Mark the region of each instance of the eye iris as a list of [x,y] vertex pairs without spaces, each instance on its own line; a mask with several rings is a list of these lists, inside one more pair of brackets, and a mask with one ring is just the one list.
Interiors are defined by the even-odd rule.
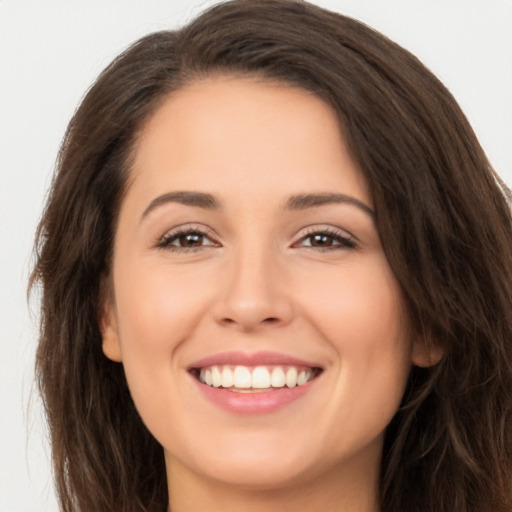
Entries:
[[179,236],[178,240],[180,246],[185,247],[193,247],[202,245],[203,239],[203,235],[199,233],[188,233]]
[[334,241],[333,237],[325,234],[316,234],[311,236],[311,245],[317,247],[332,246]]

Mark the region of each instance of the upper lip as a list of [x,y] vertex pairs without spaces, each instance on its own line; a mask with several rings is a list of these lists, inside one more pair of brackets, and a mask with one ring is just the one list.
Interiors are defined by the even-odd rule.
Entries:
[[282,353],[267,351],[253,352],[231,351],[227,351],[208,356],[192,363],[188,368],[189,370],[217,365],[264,366],[281,365],[318,368],[322,368],[319,364]]

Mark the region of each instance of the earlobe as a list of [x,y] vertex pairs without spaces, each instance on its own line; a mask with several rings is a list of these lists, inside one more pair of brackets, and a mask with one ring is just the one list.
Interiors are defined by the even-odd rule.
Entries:
[[105,356],[115,362],[121,362],[122,360],[116,317],[112,299],[109,298],[104,300],[104,304],[99,316],[99,325],[102,338],[102,349]]
[[439,344],[432,341],[421,338],[413,343],[412,355],[411,356],[412,363],[416,366],[425,368],[433,366],[437,364],[441,360],[444,355],[444,350]]

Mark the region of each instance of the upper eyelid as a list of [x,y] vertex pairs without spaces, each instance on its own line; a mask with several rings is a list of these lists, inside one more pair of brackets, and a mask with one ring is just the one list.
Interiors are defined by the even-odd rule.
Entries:
[[[349,231],[338,226],[327,224],[314,224],[303,227],[299,230],[293,238],[292,245],[293,245],[299,242],[304,238],[318,233],[328,233],[349,239],[357,243],[359,242],[358,238]],[[197,232],[208,237],[214,242],[221,243],[219,235],[211,228],[203,224],[191,222],[193,223],[185,223],[169,229],[157,238],[157,243],[161,242],[174,236],[189,232]]]
[[203,234],[208,235],[216,236],[215,231],[207,226],[197,223],[184,223],[169,229],[162,235],[165,236],[172,236],[173,234],[177,234],[185,232],[198,232]]
[[166,231],[160,236],[156,239],[156,245],[170,238],[186,233],[191,233],[196,232],[207,237],[211,240],[216,243],[220,243],[217,235],[214,230],[202,224],[194,223],[185,223],[178,226],[171,228]]
[[[325,252],[340,250],[344,251],[350,249],[354,250],[360,248],[361,244],[358,238],[348,231],[337,226],[329,225],[311,225],[301,230],[290,246],[291,249],[303,249]],[[331,245],[327,247],[303,245],[303,242],[308,238],[318,234],[325,234],[338,242],[338,245]]]
[[345,229],[335,226],[327,224],[312,224],[314,225],[307,226],[301,229],[296,236],[296,241],[298,241],[305,237],[318,233],[326,233],[336,234],[355,241],[358,241],[358,238],[349,231]]

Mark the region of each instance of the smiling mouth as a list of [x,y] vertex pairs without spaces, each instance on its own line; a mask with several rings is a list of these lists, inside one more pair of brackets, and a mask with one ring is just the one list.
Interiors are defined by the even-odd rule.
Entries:
[[213,365],[206,367],[191,369],[191,374],[204,385],[214,388],[221,388],[225,390],[241,393],[255,393],[270,392],[278,389],[300,387],[315,379],[322,372],[322,368],[305,367],[289,365],[254,366]]

